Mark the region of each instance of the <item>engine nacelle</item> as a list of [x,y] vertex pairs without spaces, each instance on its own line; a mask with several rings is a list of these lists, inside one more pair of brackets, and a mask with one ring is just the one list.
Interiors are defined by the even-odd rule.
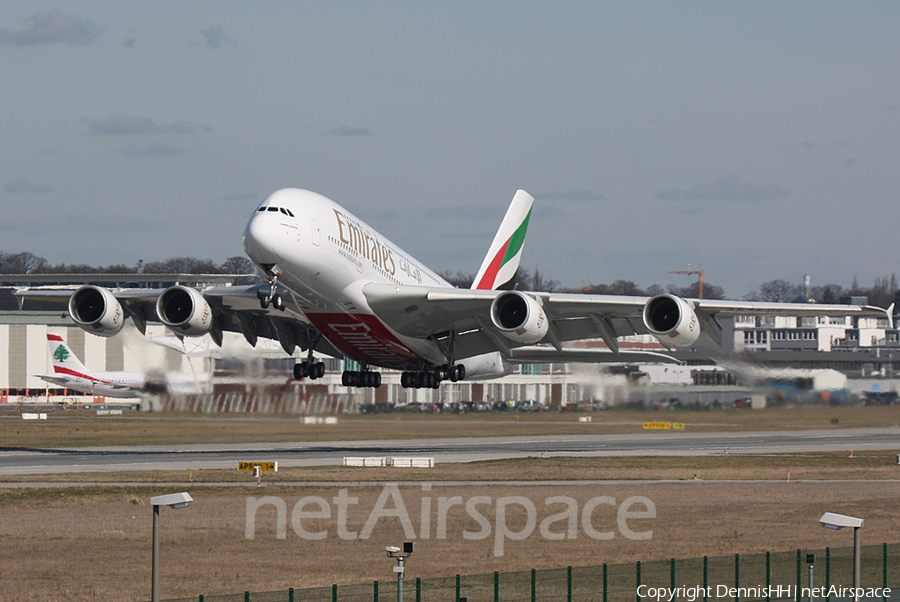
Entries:
[[542,340],[548,331],[549,321],[542,307],[533,297],[518,291],[509,291],[496,297],[491,306],[491,317],[494,324],[504,335],[512,340],[528,344],[536,343]]
[[205,298],[195,289],[178,285],[167,289],[157,298],[156,310],[160,321],[171,330],[177,334],[188,336],[201,336],[210,332],[213,326],[213,312]]
[[112,293],[107,288],[89,285],[85,285],[76,290],[69,300],[68,311],[70,316],[79,327],[98,336],[109,337],[116,335],[122,330],[125,320],[125,313],[121,305]]
[[665,344],[676,346],[683,346],[690,345],[697,341],[701,332],[699,319],[688,302],[678,297],[668,294],[663,294],[651,298],[644,307],[643,314],[643,320],[645,325],[654,336]]
[[512,373],[513,366],[505,360],[499,352],[493,352],[485,354],[471,357],[459,361],[458,363],[464,365],[466,371],[465,380],[482,380],[502,377]]

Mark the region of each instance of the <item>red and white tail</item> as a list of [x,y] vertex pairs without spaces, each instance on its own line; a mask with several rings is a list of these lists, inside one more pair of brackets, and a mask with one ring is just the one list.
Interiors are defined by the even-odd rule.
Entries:
[[485,258],[475,278],[472,289],[496,290],[502,288],[513,280],[520,263],[523,246],[534,198],[523,190],[518,190],[511,203]]
[[71,350],[66,344],[60,335],[47,333],[47,337],[51,355],[54,372],[71,374],[73,372],[83,373],[87,370]]

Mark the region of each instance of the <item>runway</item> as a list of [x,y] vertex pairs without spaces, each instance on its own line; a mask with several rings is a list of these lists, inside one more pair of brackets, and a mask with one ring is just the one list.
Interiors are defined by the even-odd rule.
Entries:
[[177,446],[142,446],[41,449],[0,448],[0,475],[166,470],[231,469],[240,461],[277,461],[281,467],[340,465],[346,456],[387,457],[429,457],[440,463],[537,456],[601,456],[706,455],[730,453],[792,453],[877,450],[900,450],[900,427],[855,429],[716,433],[645,433],[630,435],[609,435],[440,439],[394,441],[320,442],[316,443],[204,444]]

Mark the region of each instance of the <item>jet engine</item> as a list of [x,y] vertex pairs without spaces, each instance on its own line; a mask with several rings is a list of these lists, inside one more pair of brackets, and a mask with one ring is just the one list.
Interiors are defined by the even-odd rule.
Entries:
[[491,307],[491,317],[494,324],[505,336],[515,341],[527,344],[532,344],[541,341],[548,332],[549,321],[541,305],[531,296],[518,291],[510,291],[497,296],[493,301]]
[[699,319],[690,304],[685,300],[670,294],[661,294],[650,299],[645,306],[643,312],[643,320],[650,333],[665,344],[676,346],[685,346],[690,345],[697,341],[701,332]]
[[201,336],[210,332],[213,326],[213,312],[205,298],[195,289],[178,285],[167,289],[157,298],[156,310],[160,321],[171,330],[177,334],[187,336]]
[[122,330],[126,316],[121,305],[112,293],[107,288],[89,285],[85,285],[76,290],[69,300],[68,310],[71,318],[81,328],[98,336],[109,337],[116,335]]

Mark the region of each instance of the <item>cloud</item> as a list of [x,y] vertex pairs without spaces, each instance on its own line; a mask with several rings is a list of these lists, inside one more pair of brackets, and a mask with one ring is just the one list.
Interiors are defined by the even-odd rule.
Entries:
[[579,201],[584,201],[597,202],[605,200],[605,196],[589,190],[573,190],[571,191],[552,191],[536,194],[535,198],[541,200]]
[[101,122],[84,117],[81,121],[92,135],[103,136],[124,136],[150,134],[190,134],[195,132],[196,128],[191,122],[178,122],[167,124],[156,124],[152,119],[145,117],[130,117],[120,114],[115,114]]
[[127,48],[131,49],[135,47],[137,41],[136,38],[131,37],[127,38],[123,41],[123,45]]
[[532,217],[542,220],[547,219],[554,219],[566,216],[559,206],[538,204],[534,208],[532,212]]
[[22,193],[39,194],[52,193],[53,191],[52,187],[48,185],[36,185],[24,178],[14,178],[8,182],[3,188],[4,193]]
[[240,202],[258,200],[261,196],[257,193],[236,193],[231,195],[224,196],[220,199],[226,201],[233,201]]
[[131,215],[119,214],[86,214],[82,212],[75,214],[56,214],[44,211],[13,211],[4,215],[4,219],[0,223],[0,231],[13,232],[36,233],[59,232],[79,232],[105,234],[124,234],[157,230],[159,225]]
[[795,150],[801,150],[812,151],[814,147],[812,143],[806,140],[798,140],[787,144],[788,148]]
[[221,26],[216,27],[212,27],[208,29],[200,31],[200,35],[204,38],[204,44],[192,44],[196,46],[201,45],[210,48],[219,48],[223,47],[236,48],[237,46],[236,42],[225,32]]
[[323,133],[323,135],[342,137],[360,137],[375,136],[368,128],[347,126],[339,126],[341,127],[333,128]]
[[370,222],[383,222],[396,220],[398,215],[395,210],[387,209],[380,209],[362,208],[360,209],[354,209],[353,213],[365,221]]
[[479,220],[488,219],[495,220],[503,217],[505,209],[494,207],[472,206],[443,206],[426,210],[424,213],[425,217],[430,218],[444,219],[448,218],[468,220]]
[[34,15],[25,20],[27,29],[16,32],[11,32],[6,29],[0,29],[0,44],[12,44],[20,47],[29,45],[55,43],[65,43],[73,45],[85,45],[97,39],[102,33],[102,28],[89,20],[80,20],[64,15],[57,11]]
[[733,201],[759,201],[791,197],[791,192],[776,184],[758,185],[742,181],[738,176],[733,174],[726,177],[716,179],[711,183],[701,183],[687,190],[675,188],[667,190],[652,192],[660,199],[670,201],[694,200]]
[[155,141],[144,146],[139,146],[135,143],[131,143],[127,146],[118,152],[127,157],[135,157],[139,158],[159,156],[175,156],[189,153],[190,151],[184,149],[172,147],[159,141]]

